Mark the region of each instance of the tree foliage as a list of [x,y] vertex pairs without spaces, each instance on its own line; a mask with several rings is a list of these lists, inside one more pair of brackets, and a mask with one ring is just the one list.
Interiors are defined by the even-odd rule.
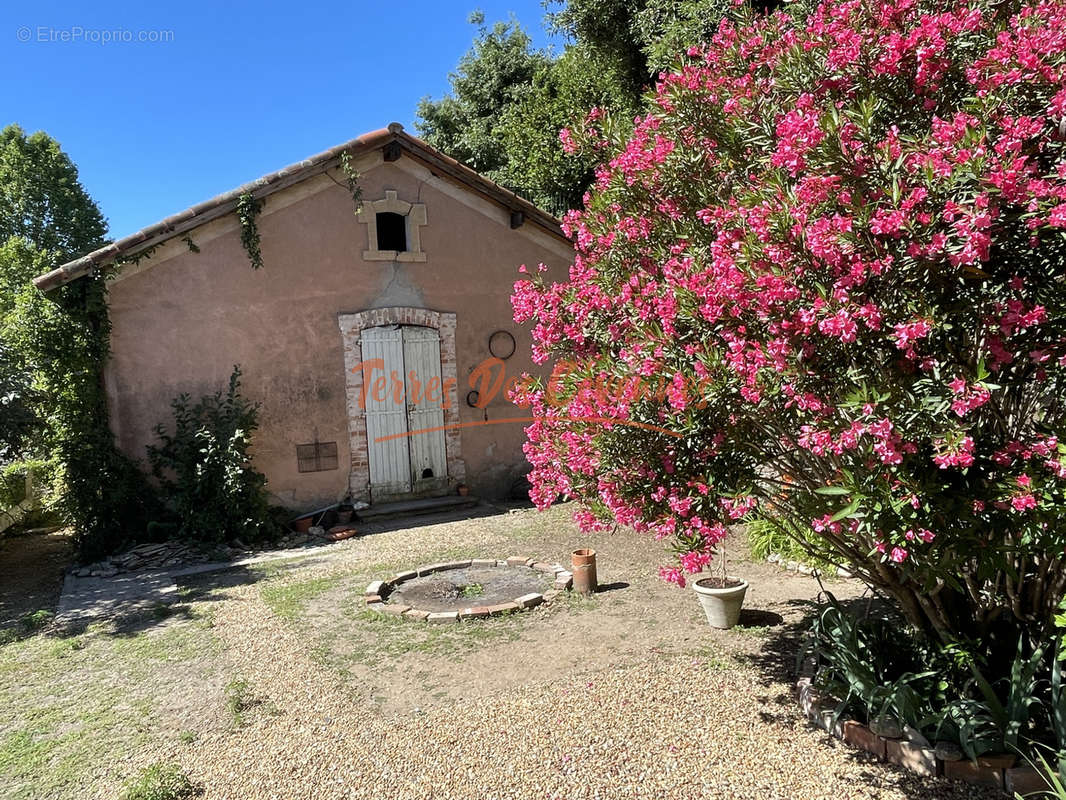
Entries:
[[611,111],[616,125],[628,129],[642,105],[642,93],[656,73],[713,30],[728,4],[726,0],[622,2],[618,0],[570,0],[548,16],[549,28],[565,36],[568,43],[559,55],[534,49],[530,38],[514,19],[487,27],[481,14],[471,17],[478,31],[475,41],[450,77],[451,92],[440,100],[423,99],[418,108],[417,132],[430,144],[461,161],[557,215],[578,206],[593,178],[594,158],[567,153],[559,139],[560,129],[580,123],[590,112]]
[[710,41],[716,31],[721,20],[726,17],[733,4],[730,0],[690,0],[684,3],[673,0],[646,0],[641,9],[634,15],[633,28],[637,40],[645,58],[648,71],[654,74],[670,69],[690,46]]
[[103,217],[79,181],[76,167],[53,139],[41,132],[28,136],[15,125],[0,131],[0,333],[12,367],[10,382],[17,390],[11,406],[21,411],[20,455],[48,459],[57,481],[57,510],[73,525],[82,554],[90,558],[112,550],[136,531],[144,531],[155,498],[135,466],[115,449],[101,375],[109,350],[110,323],[107,315],[105,276],[97,272],[44,295],[31,284],[32,278],[104,244],[106,231]]
[[104,218],[79,181],[77,169],[55,140],[42,131],[27,135],[19,125],[9,125],[0,132],[0,242],[18,235],[40,250],[52,252],[59,264],[104,245],[107,229]]
[[470,51],[462,57],[456,69],[449,77],[452,94],[437,102],[424,97],[417,108],[419,133],[430,144],[491,178],[498,178],[507,161],[503,146],[495,132],[500,118],[521,92],[550,61],[546,53],[533,49],[529,36],[514,19],[487,27],[482,14],[473,14],[470,21],[477,27],[477,34]]
[[33,432],[40,426],[34,407],[37,398],[32,387],[32,379],[22,360],[8,342],[0,340],[0,465],[9,463],[23,455],[31,444]]
[[[649,81],[650,73],[639,22],[640,17],[646,6],[646,0],[556,0],[555,4],[563,6],[558,11],[548,14],[549,29],[567,36],[576,47],[584,51],[590,64],[605,75],[631,107],[636,107]],[[684,4],[675,0],[670,5],[679,9]]]
[[506,161],[497,174],[498,180],[541,207],[559,214],[581,205],[583,195],[592,180],[595,160],[587,155],[567,153],[561,145],[559,131],[584,117],[593,109],[611,108],[621,112],[623,119],[636,112],[619,97],[617,87],[596,70],[583,49],[571,47],[557,60],[541,68],[529,86],[516,93],[515,101],[505,109],[494,131],[495,136],[502,146]]
[[263,475],[250,466],[249,449],[252,435],[258,426],[258,406],[247,401],[240,393],[240,369],[235,367],[226,390],[206,396],[194,403],[186,393],[171,402],[174,418],[172,434],[162,424],[156,427],[159,445],[148,446],[148,455],[153,474],[164,492],[169,508],[177,520],[178,535],[187,540],[209,543],[217,543],[237,538],[247,543],[267,538],[276,533],[270,514]]
[[690,50],[689,62],[663,80],[628,140],[607,134],[598,120],[567,136],[603,159],[588,207],[567,217],[577,256],[568,278],[550,285],[537,278],[516,284],[516,321],[532,321],[537,361],[557,360],[550,383],[531,382],[517,397],[531,405],[536,422],[528,429],[534,495],[541,506],[564,494],[582,502],[582,525],[627,524],[672,542],[681,564],[663,572],[676,582],[708,565],[730,522],[760,512],[825,560],[843,564],[895,601],[918,631],[943,642],[968,640],[1010,657],[1020,636],[1031,645],[1045,640],[1066,586],[1066,444],[1060,443],[1066,418],[1066,142],[1059,126],[1066,114],[1066,2],[826,1],[804,22],[784,14],[722,22],[711,45]]

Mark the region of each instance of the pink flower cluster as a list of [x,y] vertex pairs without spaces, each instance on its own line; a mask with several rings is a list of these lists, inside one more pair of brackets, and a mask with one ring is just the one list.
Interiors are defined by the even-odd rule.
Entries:
[[[534,379],[513,393],[536,419],[526,432],[534,500],[543,507],[564,495],[579,500],[583,528],[616,522],[672,542],[681,560],[662,574],[675,582],[706,567],[729,524],[756,514],[780,514],[851,553],[867,551],[908,570],[933,569],[931,552],[954,541],[966,552],[999,515],[1034,526],[1062,499],[1066,470],[1055,436],[1066,414],[1057,398],[1066,384],[1066,331],[1061,286],[1066,284],[1066,139],[1066,0],[1028,0],[1010,15],[995,0],[826,0],[801,24],[782,12],[720,26],[709,44],[691,49],[681,68],[661,76],[648,110],[625,141],[610,140],[600,111],[559,136],[567,152],[589,145],[605,157],[583,210],[570,212],[562,224],[576,251],[569,274],[549,283],[543,270],[514,284],[514,320],[532,325],[534,361],[557,360],[548,387]],[[865,103],[871,92],[890,113],[871,113]]]

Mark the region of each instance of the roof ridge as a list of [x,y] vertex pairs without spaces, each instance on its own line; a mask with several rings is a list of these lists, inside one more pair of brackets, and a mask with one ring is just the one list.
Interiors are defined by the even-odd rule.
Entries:
[[414,157],[446,172],[456,179],[513,211],[524,211],[529,219],[559,238],[566,239],[557,218],[525,199],[405,131],[402,124],[393,121],[385,128],[375,130],[258,178],[177,213],[34,278],[33,282],[39,290],[46,292],[91,273],[97,267],[106,265],[125,255],[134,255],[233,212],[240,197],[249,193],[260,198],[326,171],[345,152],[367,152],[397,141]]

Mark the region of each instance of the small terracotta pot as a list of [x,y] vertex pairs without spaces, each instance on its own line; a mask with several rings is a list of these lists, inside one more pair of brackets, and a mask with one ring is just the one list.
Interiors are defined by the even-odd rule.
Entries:
[[458,496],[469,496],[469,487],[464,484],[459,484],[456,489]]
[[592,549],[579,549],[572,552],[572,564],[573,586],[574,590],[583,594],[593,594],[597,589],[596,558],[596,551]]
[[296,519],[291,524],[294,530],[301,533],[307,533],[312,526],[313,518],[309,516]]
[[349,509],[343,510],[339,508],[336,512],[336,521],[340,524],[345,524],[351,521],[351,520],[355,510]]

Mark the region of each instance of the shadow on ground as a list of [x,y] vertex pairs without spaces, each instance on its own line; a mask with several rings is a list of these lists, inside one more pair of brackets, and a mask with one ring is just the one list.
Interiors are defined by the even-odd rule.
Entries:
[[[759,684],[767,690],[762,697],[764,707],[759,716],[762,722],[787,727],[798,715],[797,699],[791,688],[795,685],[808,643],[808,631],[822,606],[818,601],[792,600],[785,605],[792,611],[787,622],[781,614],[754,609],[742,611],[740,625],[747,627],[763,626],[769,628],[760,648],[753,652],[736,654],[737,661],[754,668]],[[808,721],[803,723],[811,730],[818,732],[818,746],[839,750],[850,761],[868,766],[860,775],[866,786],[875,789],[890,789],[917,800],[942,799],[990,800],[1004,797],[999,791],[941,779],[924,777],[887,763],[881,762],[867,752],[849,747]],[[837,600],[845,609],[857,615],[866,614],[877,601],[867,594],[860,597]]]

